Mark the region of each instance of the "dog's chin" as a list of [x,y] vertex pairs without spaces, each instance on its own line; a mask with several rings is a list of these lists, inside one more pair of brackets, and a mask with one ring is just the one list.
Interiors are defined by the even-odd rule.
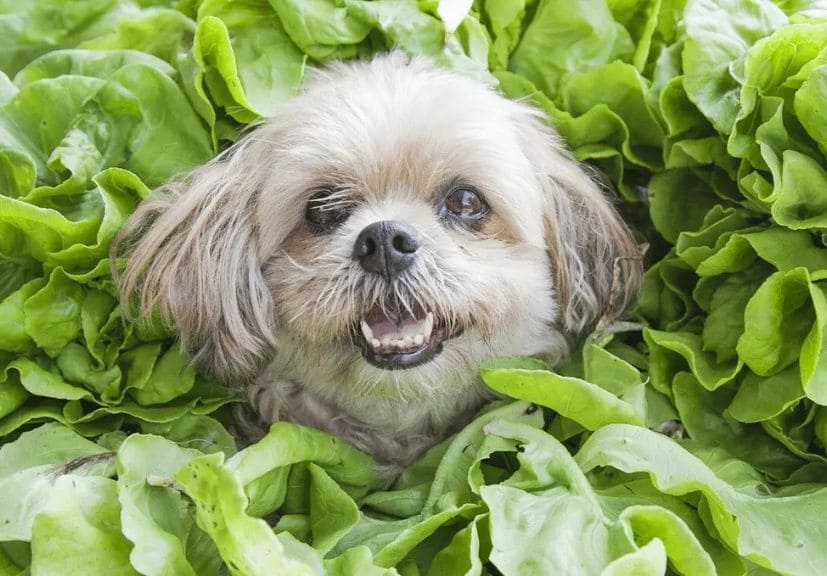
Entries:
[[433,313],[417,306],[410,310],[388,311],[377,306],[369,310],[354,329],[354,340],[361,349],[363,357],[370,364],[381,369],[394,370],[410,368],[428,363],[442,352],[445,341],[460,335],[463,331],[462,327],[451,328]]

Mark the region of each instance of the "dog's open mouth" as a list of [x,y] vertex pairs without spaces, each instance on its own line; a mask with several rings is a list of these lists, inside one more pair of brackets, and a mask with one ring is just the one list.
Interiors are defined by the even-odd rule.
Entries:
[[410,311],[389,312],[375,307],[366,313],[360,324],[359,337],[364,358],[370,363],[378,367],[389,369],[408,368],[425,363],[441,352],[443,342],[449,337],[456,336],[458,332],[449,335],[446,329],[435,318],[434,313],[417,307]]

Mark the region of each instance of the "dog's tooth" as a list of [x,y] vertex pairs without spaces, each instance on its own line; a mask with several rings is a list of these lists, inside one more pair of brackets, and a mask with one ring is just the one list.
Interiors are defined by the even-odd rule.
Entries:
[[408,348],[414,345],[414,338],[409,335],[405,335],[402,341],[404,342],[404,347]]
[[434,316],[432,312],[428,312],[426,318],[423,333],[426,337],[429,337],[432,331],[434,322]]
[[386,348],[391,346],[391,342],[392,342],[390,338],[385,337],[381,339],[381,346]]
[[424,336],[421,334],[417,334],[413,339],[413,344],[416,346],[421,346],[424,342]]
[[381,344],[380,340],[374,337],[370,341],[371,345],[374,349],[379,348]]
[[398,350],[404,349],[405,345],[403,339],[396,339],[398,340],[394,340],[394,345]]
[[362,320],[360,324],[361,329],[364,336],[367,342],[370,342],[375,338],[372,330],[365,320]]

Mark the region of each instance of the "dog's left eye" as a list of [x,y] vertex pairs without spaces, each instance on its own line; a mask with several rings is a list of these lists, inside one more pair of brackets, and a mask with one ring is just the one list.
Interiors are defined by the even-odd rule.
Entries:
[[489,209],[488,205],[483,199],[478,192],[469,188],[459,187],[450,191],[446,196],[444,202],[445,209],[454,217],[460,220],[469,221],[474,221],[483,218],[487,213]]
[[322,190],[314,194],[307,203],[306,210],[306,219],[319,229],[323,231],[329,231],[334,229],[344,222],[349,216],[352,205],[349,200],[338,195],[332,190]]

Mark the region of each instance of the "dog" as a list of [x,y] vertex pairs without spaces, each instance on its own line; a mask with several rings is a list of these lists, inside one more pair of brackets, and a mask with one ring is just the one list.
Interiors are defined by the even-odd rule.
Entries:
[[328,431],[371,455],[381,465],[399,468],[466,423],[493,395],[477,374],[485,359],[515,355],[540,356],[554,366],[602,319],[618,317],[636,298],[642,272],[634,237],[592,175],[572,157],[539,110],[506,98],[479,82],[436,67],[426,59],[393,53],[369,60],[333,64],[317,73],[277,116],[250,131],[216,159],[158,190],[140,205],[121,233],[129,260],[119,280],[122,302],[133,302],[136,318],[148,318],[157,312],[177,329],[182,345],[201,369],[245,389],[258,420],[242,426],[248,437],[283,419]]

